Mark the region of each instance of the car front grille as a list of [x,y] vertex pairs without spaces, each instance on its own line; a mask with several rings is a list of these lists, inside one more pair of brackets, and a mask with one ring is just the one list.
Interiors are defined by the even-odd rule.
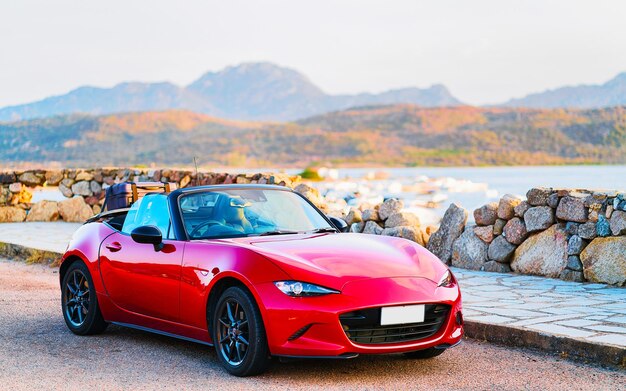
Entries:
[[451,306],[439,304],[426,304],[424,322],[416,323],[384,326],[380,326],[381,308],[372,308],[341,314],[339,317],[341,324],[348,338],[352,341],[359,344],[385,344],[415,341],[430,337],[438,332],[446,320]]

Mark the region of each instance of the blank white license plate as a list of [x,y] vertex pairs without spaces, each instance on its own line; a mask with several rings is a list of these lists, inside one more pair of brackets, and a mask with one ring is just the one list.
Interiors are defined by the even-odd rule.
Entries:
[[388,325],[416,323],[424,322],[425,312],[425,305],[409,305],[405,306],[381,307],[381,326]]

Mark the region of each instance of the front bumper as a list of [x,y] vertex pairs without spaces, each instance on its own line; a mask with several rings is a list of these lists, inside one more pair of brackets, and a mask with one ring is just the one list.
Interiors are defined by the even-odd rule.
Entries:
[[[317,297],[293,298],[282,293],[272,283],[260,284],[257,289],[264,305],[262,311],[271,354],[279,356],[348,358],[360,354],[378,354],[407,352],[435,347],[446,348],[458,344],[463,334],[462,322],[457,321],[457,313],[462,311],[461,296],[457,283],[450,287],[438,287],[431,280],[415,277],[399,277],[395,278],[366,279],[354,281],[346,284],[339,294],[333,294]],[[395,343],[355,343],[349,339],[339,319],[340,315],[349,312],[379,307],[410,304],[440,304],[449,306],[449,310],[439,329],[433,334],[425,338]]]

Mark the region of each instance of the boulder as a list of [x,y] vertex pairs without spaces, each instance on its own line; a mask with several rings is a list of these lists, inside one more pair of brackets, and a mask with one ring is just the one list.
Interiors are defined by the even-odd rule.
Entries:
[[582,223],[587,222],[588,217],[587,210],[584,205],[584,199],[579,197],[569,196],[564,196],[560,201],[556,210],[556,216],[560,219],[566,221],[572,221]]
[[482,240],[486,243],[488,244],[492,242],[494,237],[493,232],[493,225],[488,225],[490,226],[478,226],[474,227],[474,233]]
[[456,267],[474,270],[481,270],[487,260],[488,245],[475,235],[472,227],[468,227],[458,239],[454,241],[451,260],[451,264]]
[[0,205],[10,204],[13,197],[13,193],[10,191],[8,187],[6,187],[0,186]]
[[594,239],[597,235],[596,230],[596,223],[592,222],[588,222],[582,224],[578,226],[577,234],[583,239],[590,240]]
[[494,202],[491,202],[477,209],[473,212],[475,223],[480,226],[485,226],[492,225],[496,222],[497,214],[498,203]]
[[607,205],[605,213],[605,217],[609,220],[612,215],[612,213],[614,209],[612,205]]
[[44,222],[55,221],[59,219],[59,212],[57,202],[53,201],[43,200],[34,204],[30,210],[26,218],[26,221],[42,221]]
[[512,270],[518,273],[540,275],[554,278],[558,277],[567,264],[567,235],[564,231],[563,226],[559,224],[556,224],[551,227],[541,232],[532,235],[528,238],[515,250],[511,264]]
[[398,237],[413,241],[421,245],[424,245],[424,241],[421,234],[421,230],[414,226],[398,226],[400,227],[386,228],[382,230],[382,235]]
[[98,194],[102,192],[102,188],[101,184],[94,180],[90,182],[90,188],[93,194]]
[[504,263],[500,263],[495,261],[488,261],[483,265],[482,270],[485,271],[491,272],[506,273],[510,273],[511,269],[509,265]]
[[371,221],[369,221],[365,223],[363,230],[364,235],[365,234],[373,234],[378,235],[382,234],[383,230],[383,228],[375,222]]
[[578,255],[582,252],[586,245],[586,244],[579,235],[574,235],[569,238],[568,243],[568,255]]
[[69,198],[73,197],[72,189],[62,184],[59,184],[58,189],[59,187],[59,190],[62,194],[64,196],[67,198]]
[[26,211],[18,207],[8,206],[0,206],[0,223],[23,222],[26,218]]
[[579,226],[582,224],[573,222],[567,222],[565,225],[565,232],[569,235],[576,235],[578,234]]
[[58,186],[60,182],[64,179],[64,175],[62,171],[56,170],[52,170],[50,171],[46,171],[45,176],[45,181],[48,186]]
[[552,188],[544,188],[541,187],[537,188],[533,188],[528,191],[526,195],[528,203],[533,206],[546,206],[548,203],[548,199],[552,192]]
[[33,187],[38,186],[43,184],[44,180],[45,180],[43,176],[37,175],[35,173],[31,172],[24,172],[23,174],[19,175],[18,179],[19,181],[27,186]]
[[392,215],[396,213],[401,211],[404,207],[403,201],[393,198],[392,198],[383,202],[380,206],[378,212],[379,217],[381,220],[385,220]]
[[22,183],[18,182],[16,182],[11,184],[10,184],[8,188],[11,193],[19,193],[21,192],[23,187]]
[[426,248],[443,262],[447,264],[449,263],[452,255],[452,248],[454,241],[462,234],[468,215],[467,210],[453,203],[446,210],[439,229],[431,235]]
[[608,220],[602,215],[600,215],[596,224],[596,232],[597,236],[602,237],[606,237],[611,235],[611,232],[609,220]]
[[77,182],[71,186],[72,193],[76,195],[86,196],[90,196],[93,194],[91,190],[90,183],[91,182],[85,181],[79,181],[81,182]]
[[495,236],[501,235],[503,231],[505,224],[506,226],[507,221],[502,219],[497,219],[493,227],[493,232]]
[[84,222],[93,215],[93,211],[91,207],[85,203],[83,197],[78,196],[62,201],[58,202],[58,207],[59,213],[62,219],[67,222]]
[[504,235],[506,238],[506,240],[513,244],[519,245],[525,240],[528,235],[524,222],[520,218],[514,217],[505,224],[503,231]]
[[363,222],[360,222],[356,223],[352,223],[354,224],[350,225],[350,229],[349,232],[354,233],[359,233],[363,232],[364,226],[365,225]]
[[11,172],[0,172],[0,184],[9,184],[14,182],[17,181],[17,178],[15,174]]
[[390,228],[402,226],[414,226],[416,227],[420,225],[420,222],[418,217],[412,213],[408,212],[398,212],[389,216],[385,221],[385,228]]
[[90,172],[84,171],[79,171],[74,179],[78,182],[79,181],[89,181],[93,180],[93,176]]
[[512,219],[515,215],[514,208],[522,202],[521,199],[509,194],[505,194],[500,200],[498,205],[497,214],[498,218],[506,220]]
[[295,187],[294,190],[302,195],[310,201],[316,206],[319,207],[323,205],[324,203],[322,199],[319,194],[318,190],[306,184],[302,183]]
[[345,218],[346,224],[351,225],[362,221],[361,211],[355,208],[351,208],[349,212]]
[[494,261],[501,263],[506,263],[510,262],[510,260],[516,248],[516,246],[508,242],[504,236],[499,236],[493,240],[489,246],[488,251],[488,259]]
[[583,270],[585,278],[590,281],[597,282],[620,285],[626,284],[626,235],[619,237],[615,237],[597,238],[590,242],[588,246],[583,250],[580,257],[583,265]]
[[375,209],[367,209],[362,212],[362,220],[365,221],[378,221],[379,219],[378,211]]
[[547,202],[547,206],[551,207],[552,209],[556,209],[558,205],[559,201],[559,197],[557,193],[553,193],[548,197]]
[[626,234],[626,212],[619,210],[615,210],[612,214],[610,221],[610,225],[611,231],[614,236],[617,236]]
[[581,282],[585,281],[584,280],[584,276],[582,271],[576,271],[568,269],[565,269],[560,273],[559,278],[566,281]]
[[583,266],[579,256],[573,255],[569,255],[571,256],[568,256],[567,268],[576,271],[581,271],[583,270]]
[[526,201],[522,201],[519,205],[515,206],[514,211],[515,216],[518,217],[523,218],[526,212],[530,207],[530,204]]
[[544,230],[550,227],[555,222],[553,209],[548,206],[534,206],[536,207],[529,208],[523,216],[526,228],[529,233]]

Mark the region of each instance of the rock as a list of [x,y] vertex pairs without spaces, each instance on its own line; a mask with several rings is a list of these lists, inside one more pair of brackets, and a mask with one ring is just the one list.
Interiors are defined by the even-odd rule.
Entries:
[[584,249],[580,256],[583,266],[583,270],[585,278],[590,281],[610,284],[623,285],[626,283],[626,236],[617,237],[596,238]]
[[512,256],[516,248],[516,246],[508,242],[504,236],[499,236],[494,239],[489,246],[488,251],[488,259],[494,261],[501,263],[509,263]]
[[363,231],[364,234],[373,234],[378,235],[382,234],[383,230],[383,228],[375,222],[371,221],[369,221],[365,223],[365,225]]
[[521,199],[509,194],[505,194],[501,199],[498,205],[497,214],[498,218],[506,220],[512,219],[515,215],[514,208],[521,203]]
[[17,178],[15,174],[11,172],[0,172],[0,184],[9,184],[17,181]]
[[26,217],[26,221],[42,221],[44,222],[55,221],[59,219],[59,213],[57,203],[58,202],[43,200],[39,202],[34,204]]
[[26,211],[18,207],[8,206],[0,206],[0,223],[23,222],[27,217]]
[[60,183],[60,185],[67,186],[65,187],[71,188],[71,186],[76,182],[73,179],[69,178],[64,178]]
[[558,205],[559,201],[559,197],[557,193],[553,193],[548,197],[547,201],[547,205],[553,209],[556,209]]
[[67,222],[84,222],[93,215],[93,211],[91,207],[85,203],[83,197],[78,196],[62,201],[58,202],[58,207],[59,213],[62,219]]
[[523,218],[526,212],[530,207],[530,204],[526,201],[522,201],[521,203],[514,208],[514,213],[516,217],[518,217]]
[[452,266],[475,270],[481,270],[487,260],[488,245],[475,235],[472,227],[468,227],[458,239],[454,241],[451,262]]
[[577,235],[578,233],[579,228],[580,224],[579,223],[571,222],[567,222],[565,225],[565,232],[569,235]]
[[626,212],[619,210],[615,210],[612,214],[610,221],[610,225],[611,231],[614,236],[617,236],[626,234]]
[[363,221],[362,218],[361,212],[356,208],[351,208],[349,212],[345,218],[346,223],[349,225]]
[[455,240],[461,236],[468,216],[468,212],[464,208],[460,207],[453,202],[446,211],[443,218],[439,229],[431,235],[426,248],[443,262],[447,264],[449,263],[452,255],[452,247]]
[[367,209],[362,212],[362,220],[365,221],[378,221],[379,219],[378,211],[375,209]]
[[526,195],[528,203],[533,206],[544,206],[548,205],[548,199],[552,192],[552,188],[533,188],[528,191]]
[[429,227],[420,227],[421,235],[422,239],[424,243],[423,246],[426,246],[430,239],[430,234],[428,228]]
[[33,187],[37,186],[42,185],[44,181],[44,177],[42,176],[36,175],[35,173],[31,172],[25,172],[18,177],[19,181],[27,186]]
[[85,171],[81,171],[77,173],[75,178],[74,178],[76,182],[83,181],[89,181],[93,180],[93,175],[89,172]]
[[102,209],[103,208],[99,205],[97,204],[92,206],[93,214],[96,215],[101,213]]
[[493,225],[488,225],[490,226],[482,226],[484,227],[478,226],[474,227],[474,233],[482,240],[486,243],[488,243],[488,244],[492,242],[494,237],[493,232]]
[[567,268],[568,268],[575,271],[581,271],[583,270],[583,266],[579,256],[573,255],[569,255],[571,256],[568,256]]
[[59,191],[67,198],[71,198],[73,195],[72,190],[64,185],[63,184],[59,184]]
[[99,183],[95,181],[91,181],[90,184],[90,190],[91,190],[93,194],[99,194],[101,191],[102,193],[102,187]]
[[[186,175],[181,179],[180,184],[180,188],[184,188],[188,186],[186,185],[189,185],[191,181],[191,177],[190,175]],[[240,179],[244,179],[245,180],[247,178],[242,178],[238,177],[237,179],[237,183],[249,183],[249,181],[247,182],[240,182]]]
[[483,265],[482,270],[485,271],[491,272],[506,273],[510,273],[511,269],[509,265],[504,263],[500,263],[495,261],[488,261]]
[[557,218],[567,221],[572,221],[582,223],[587,222],[587,210],[584,205],[584,200],[578,197],[568,196],[564,196],[560,201],[556,210],[556,214]]
[[520,218],[514,217],[505,224],[503,231],[504,235],[506,238],[506,240],[513,244],[519,245],[525,240],[528,235],[524,222]]
[[400,226],[398,227],[386,228],[382,231],[382,235],[390,236],[399,237],[416,242],[421,245],[425,245],[423,239],[421,235],[421,231],[416,227],[412,226]]
[[524,215],[524,219],[527,232],[534,232],[544,230],[550,227],[555,222],[553,209],[548,206],[537,206],[528,209]]
[[403,209],[404,205],[402,201],[397,199],[392,198],[387,200],[380,205],[378,212],[379,216],[381,220],[385,220],[389,217],[395,213],[399,212]]
[[609,220],[607,220],[604,216],[600,215],[596,224],[596,232],[597,236],[604,237],[610,236],[611,232]]
[[11,193],[20,193],[22,190],[23,186],[20,182],[17,182],[10,184],[8,188]]
[[356,233],[362,233],[365,225],[363,222],[358,222],[356,223],[352,223],[354,224],[350,225],[350,229],[349,232]]
[[10,188],[0,186],[0,205],[5,205],[10,203],[13,197],[13,193],[8,189]]
[[586,245],[586,244],[582,239],[581,237],[577,235],[572,235],[574,236],[571,236],[568,242],[568,255],[578,255],[582,252]]
[[502,234],[505,224],[506,226],[507,221],[502,219],[497,219],[494,225],[494,229],[493,231],[495,236],[500,235]]
[[497,214],[498,203],[494,202],[491,202],[477,209],[473,212],[475,223],[480,226],[492,225],[496,222]]
[[597,235],[596,230],[596,223],[592,222],[588,222],[582,224],[577,227],[577,234],[583,239],[590,240],[594,239]]
[[610,219],[614,210],[613,206],[611,205],[607,205],[605,213],[605,217],[608,219]]
[[324,203],[319,194],[318,190],[308,185],[302,183],[295,187],[294,190],[304,196],[316,206],[319,207],[323,205]]
[[28,188],[24,186],[23,185],[19,193],[15,194],[14,195],[12,201],[13,204],[26,204],[31,202],[32,198],[32,194]]
[[54,171],[47,171],[45,174],[45,181],[48,186],[58,186],[60,182],[64,179],[64,175],[62,171],[56,170],[52,170]]
[[561,224],[556,224],[546,230],[532,235],[528,238],[516,249],[511,262],[511,267],[513,271],[524,274],[529,274],[540,275],[555,278],[559,277],[560,273],[567,266],[567,236]]
[[71,186],[72,193],[76,195],[86,196],[90,196],[93,194],[91,190],[90,183],[91,182],[85,181],[79,181],[81,182],[77,182]]
[[385,228],[390,228],[402,226],[412,226],[416,227],[420,225],[420,222],[418,217],[412,213],[408,212],[398,212],[389,216],[385,221]]
[[585,281],[584,280],[583,273],[582,271],[576,271],[568,269],[565,269],[560,273],[559,278],[566,281],[581,282]]

